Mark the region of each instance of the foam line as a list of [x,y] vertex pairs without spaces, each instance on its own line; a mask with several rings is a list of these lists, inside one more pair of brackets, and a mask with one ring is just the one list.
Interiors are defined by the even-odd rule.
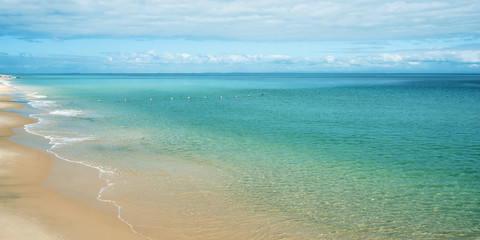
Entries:
[[[28,125],[24,126],[25,131],[31,134],[39,136],[48,139],[51,147],[45,151],[52,154],[58,158],[68,162],[79,164],[92,168],[96,169],[99,173],[98,177],[106,182],[106,186],[102,187],[97,194],[97,200],[110,203],[116,207],[118,212],[117,218],[129,226],[132,232],[144,238],[152,240],[153,239],[140,233],[135,230],[132,224],[131,224],[126,220],[122,217],[122,208],[118,203],[113,200],[103,199],[103,194],[105,190],[114,185],[109,179],[103,178],[103,175],[106,174],[114,175],[116,171],[105,169],[101,167],[90,164],[84,162],[71,160],[63,157],[53,151],[56,146],[63,143],[54,142],[54,138],[50,136],[46,136],[36,132],[29,129]],[[40,102],[50,104],[54,104],[54,101],[36,100],[34,101],[30,101],[29,103],[32,107],[48,111],[49,110],[41,108],[33,105],[31,103],[36,101],[37,103]],[[33,98],[40,99],[48,97],[41,95],[36,95],[36,91],[35,93],[27,93],[25,97],[27,98]],[[37,114],[30,114],[29,117],[36,119],[38,123],[42,121],[42,118],[38,117]],[[88,140],[88,138],[78,138],[79,141]],[[4,80],[0,81],[5,85],[10,84]],[[16,88],[14,90],[22,91]]]
[[[113,200],[105,199],[102,198],[105,190],[114,185],[109,179],[103,178],[103,174],[115,175],[115,171],[111,170],[107,170],[101,167],[90,164],[84,162],[71,160],[63,157],[58,154],[52,150],[59,143],[52,144],[50,141],[51,148],[46,150],[48,153],[52,154],[56,157],[65,161],[72,163],[80,164],[88,167],[93,168],[99,171],[99,178],[106,182],[106,186],[102,187],[97,194],[97,200],[110,203],[116,207],[118,213],[117,218],[119,219],[130,227],[131,231],[147,239],[153,239],[149,237],[142,234],[138,232],[134,229],[133,225],[123,218],[121,212],[122,207]],[[48,137],[34,132],[30,130],[25,126],[25,130],[30,133],[39,136],[43,137],[52,141]]]

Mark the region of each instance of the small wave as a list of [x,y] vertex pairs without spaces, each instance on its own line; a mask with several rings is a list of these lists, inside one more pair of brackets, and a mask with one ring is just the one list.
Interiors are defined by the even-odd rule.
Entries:
[[122,215],[122,208],[116,201],[108,199],[103,199],[103,195],[105,191],[115,185],[108,177],[105,177],[105,175],[110,176],[116,175],[115,170],[110,170],[103,167],[97,166],[80,161],[76,161],[65,158],[54,152],[51,148],[46,151],[54,155],[58,158],[64,160],[68,162],[80,164],[89,167],[99,170],[99,178],[105,181],[106,186],[102,187],[97,194],[97,200],[104,202],[109,203],[113,205],[117,208],[117,218],[119,219],[130,227],[131,231],[147,239],[151,240],[151,238],[138,232],[134,229],[133,225],[128,222]]
[[49,113],[53,115],[57,115],[73,117],[78,116],[83,114],[83,112],[78,110],[69,109],[67,110],[58,110],[50,111]]
[[[60,145],[65,145],[83,142],[94,141],[98,140],[93,136],[76,137],[72,137],[64,136],[68,134],[73,134],[70,132],[57,132],[53,133],[54,135],[52,135],[51,131],[47,131],[36,129],[35,126],[36,125],[45,120],[43,118],[39,118],[37,114],[33,114],[29,116],[38,119],[37,123],[36,123],[29,125],[25,125],[24,128],[27,132],[44,138],[49,140],[49,144],[53,146],[50,148],[55,148],[55,146]],[[57,135],[55,136],[55,134],[65,134],[65,135]]]
[[38,120],[34,123],[25,125],[25,128],[28,130],[27,128],[44,125],[45,124],[49,124],[47,123],[51,122],[46,119],[41,117],[44,114],[30,114],[29,117]]
[[95,138],[90,136],[88,137],[66,137],[48,136],[44,136],[45,138],[50,140],[50,144],[54,145],[52,146],[61,145],[66,145],[70,144],[96,140]]
[[34,93],[26,93],[26,96],[31,98],[40,99],[46,98],[49,97],[44,95],[40,95],[36,92],[32,92]]
[[111,187],[115,184],[107,176],[112,176],[116,175],[116,170],[90,164],[82,161],[77,161],[66,158],[61,156],[54,151],[56,145],[64,143],[73,142],[78,142],[95,140],[95,137],[72,138],[64,137],[58,137],[46,136],[30,130],[26,127],[27,132],[49,139],[52,146],[48,149],[46,151],[54,155],[58,158],[68,162],[80,164],[89,167],[99,170],[99,178],[106,182],[106,186],[102,187],[97,194],[97,200],[104,202],[109,203],[113,205],[117,208],[117,218],[119,219],[130,227],[131,231],[147,239],[153,239],[138,232],[134,229],[133,225],[123,218],[122,213],[122,208],[116,201],[104,198],[103,195],[106,190]]
[[45,110],[46,108],[58,106],[57,105],[55,101],[47,100],[34,100],[36,101],[31,101],[27,103],[34,108],[40,109],[44,109]]
[[10,82],[6,80],[0,80],[1,83],[6,86],[11,86]]

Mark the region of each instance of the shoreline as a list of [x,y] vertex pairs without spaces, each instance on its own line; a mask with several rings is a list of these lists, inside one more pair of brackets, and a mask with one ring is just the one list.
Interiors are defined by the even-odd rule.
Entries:
[[[0,239],[146,239],[131,230],[129,226],[106,210],[100,201],[94,201],[96,195],[85,199],[78,200],[75,196],[81,196],[85,189],[76,189],[77,183],[81,182],[83,187],[88,182],[87,190],[95,192],[99,184],[85,177],[93,175],[93,169],[85,169],[53,159],[45,152],[8,139],[16,134],[13,130],[35,122],[35,120],[13,113],[2,110],[23,108],[23,104],[14,103],[12,98],[4,96],[13,92],[6,84],[0,84],[0,222]],[[64,173],[66,168],[70,169],[69,173],[77,173],[72,175]],[[29,137],[26,131],[23,137]],[[94,175],[98,178],[98,173]]]

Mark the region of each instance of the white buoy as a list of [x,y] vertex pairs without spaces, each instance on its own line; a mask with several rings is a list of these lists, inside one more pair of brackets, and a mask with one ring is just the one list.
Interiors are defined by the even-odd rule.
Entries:
[[124,99],[124,102],[127,102],[127,99]]
[[174,100],[174,98],[172,97],[169,99]]
[[208,97],[204,96],[204,100],[205,99]]
[[101,100],[97,100],[97,102],[101,102]]
[[152,101],[152,98],[148,99],[151,101]]
[[187,97],[187,99],[190,99],[190,97]]
[[238,98],[238,96],[235,96],[235,98]]
[[222,97],[224,96],[220,96],[220,99],[224,98]]
[[248,96],[249,97],[251,97],[250,93]]

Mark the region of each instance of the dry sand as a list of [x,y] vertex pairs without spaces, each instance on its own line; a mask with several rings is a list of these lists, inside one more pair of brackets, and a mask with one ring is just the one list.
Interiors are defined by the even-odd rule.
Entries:
[[[44,181],[51,173],[52,158],[43,151],[22,145],[8,140],[14,133],[12,130],[35,121],[15,113],[6,112],[2,109],[22,108],[23,104],[13,103],[11,98],[5,97],[10,91],[7,86],[0,84],[0,239],[121,239],[145,239],[131,231],[130,227],[113,215],[87,204],[56,192],[45,186]],[[64,181],[74,181],[71,175],[71,179],[63,178]],[[68,185],[73,189],[74,184]],[[61,176],[57,176],[60,182]],[[92,187],[98,187],[94,183]]]

